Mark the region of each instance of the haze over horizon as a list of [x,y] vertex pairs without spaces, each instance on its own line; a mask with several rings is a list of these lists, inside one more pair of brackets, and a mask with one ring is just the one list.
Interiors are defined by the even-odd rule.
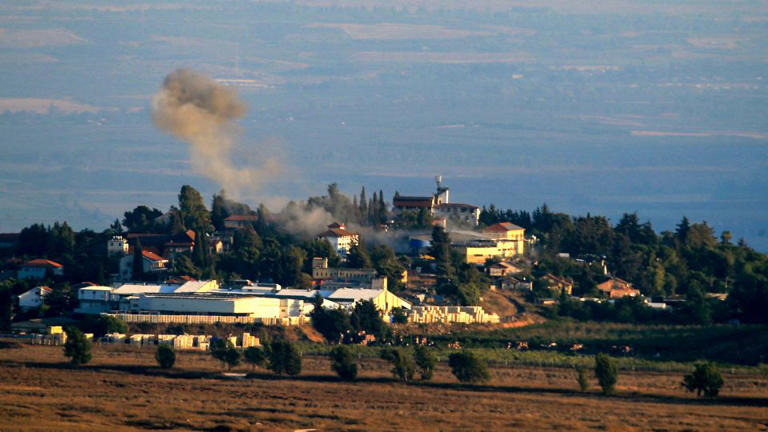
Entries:
[[0,217],[0,232],[16,231],[35,222],[66,221],[77,228],[103,229],[139,203],[167,210],[183,184],[195,185],[209,199],[221,186],[197,171],[187,145],[153,127],[149,103],[168,73],[180,67],[190,68],[233,88],[248,107],[231,151],[237,169],[251,169],[272,158],[279,166],[257,191],[246,192],[240,199],[252,205],[263,202],[270,207],[324,193],[328,183],[337,182],[345,193],[383,189],[388,199],[395,192],[423,195],[434,190],[433,176],[442,174],[455,202],[530,210],[545,202],[556,212],[608,215],[615,224],[623,212],[637,212],[658,231],[673,229],[684,215],[693,221],[707,221],[718,233],[726,228],[758,250],[768,251],[768,5],[760,2],[697,1],[671,5],[654,2],[601,2],[590,7],[553,0],[541,2],[402,2],[327,2],[306,0],[293,3],[258,2],[212,5],[207,2],[112,2],[94,1],[6,3],[0,6]]

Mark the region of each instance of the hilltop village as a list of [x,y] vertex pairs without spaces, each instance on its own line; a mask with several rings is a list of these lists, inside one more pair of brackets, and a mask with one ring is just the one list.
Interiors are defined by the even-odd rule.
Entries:
[[373,304],[385,323],[500,324],[567,316],[575,319],[654,323],[764,322],[765,316],[756,304],[765,301],[766,258],[743,243],[733,244],[727,230],[717,239],[709,225],[683,219],[675,232],[655,233],[648,222],[640,223],[637,214],[627,214],[613,227],[605,217],[587,215],[575,218],[540,207],[532,213],[452,202],[449,189],[438,176],[435,192],[414,196],[395,193],[389,204],[380,190],[369,198],[364,188],[350,199],[331,184],[327,194],[289,205],[277,214],[261,206],[255,209],[227,198],[223,191],[213,197],[210,211],[200,193],[190,186],[181,187],[178,204],[165,212],[142,205],[128,211],[107,230],[74,232],[66,223],[30,226],[19,233],[0,233],[3,327],[22,329],[29,319],[109,315],[129,323],[199,324],[240,323],[291,326],[309,323],[316,308],[352,311],[362,303]]

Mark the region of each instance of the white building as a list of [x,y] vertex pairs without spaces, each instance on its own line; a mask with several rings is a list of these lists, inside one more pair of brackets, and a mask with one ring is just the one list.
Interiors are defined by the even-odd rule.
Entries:
[[49,271],[55,276],[63,276],[63,266],[57,262],[46,259],[33,259],[23,264],[19,269],[17,273],[18,279],[37,279],[39,280],[44,279]]
[[109,256],[120,256],[127,255],[129,251],[129,245],[127,240],[122,236],[114,236],[107,242],[107,251]]
[[471,204],[453,203],[449,203],[445,202],[436,206],[434,213],[435,217],[441,218],[462,224],[473,226],[477,226],[479,222],[480,208]]
[[40,308],[43,303],[43,298],[51,292],[51,288],[44,286],[37,286],[23,293],[18,296],[19,302],[19,306],[22,310],[26,311]]
[[328,226],[329,229],[318,236],[319,239],[325,239],[331,244],[342,259],[345,260],[352,246],[359,244],[359,234],[346,230],[345,225],[334,223]]
[[79,289],[78,294],[79,306],[75,310],[76,313],[89,314],[98,314],[115,310],[118,308],[119,296],[114,293],[113,287],[103,286],[87,286]]

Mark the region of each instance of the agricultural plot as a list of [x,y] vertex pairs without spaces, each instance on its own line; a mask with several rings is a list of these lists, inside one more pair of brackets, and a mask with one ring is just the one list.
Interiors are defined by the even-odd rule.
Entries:
[[623,371],[620,375],[615,397],[600,396],[593,378],[586,393],[579,392],[574,369],[522,367],[492,368],[488,385],[472,386],[458,385],[445,364],[439,364],[432,382],[406,386],[392,381],[388,363],[367,357],[361,360],[359,379],[351,383],[339,381],[331,371],[326,357],[305,355],[303,373],[296,378],[280,378],[258,369],[253,374],[247,365],[233,370],[249,376],[222,376],[219,365],[205,353],[179,353],[175,367],[169,371],[158,369],[154,359],[154,350],[129,347],[95,346],[93,362],[78,368],[69,367],[60,347],[23,346],[0,350],[0,430],[125,430],[148,429],[175,430],[290,430],[312,428],[323,430],[593,430],[759,430],[768,426],[768,377],[755,373],[726,374],[721,398],[714,400],[698,399],[680,389],[680,373]]

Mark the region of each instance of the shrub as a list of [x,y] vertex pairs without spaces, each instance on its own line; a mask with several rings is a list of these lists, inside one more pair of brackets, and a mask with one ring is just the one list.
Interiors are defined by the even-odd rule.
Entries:
[[155,356],[157,362],[160,367],[164,369],[168,369],[172,368],[175,363],[176,355],[173,347],[167,344],[160,344],[157,349]]
[[434,355],[427,347],[421,345],[416,347],[414,354],[415,362],[419,369],[421,380],[426,381],[431,380],[436,363],[436,359]]
[[595,356],[595,375],[604,394],[609,394],[613,393],[617,379],[617,369],[614,361],[607,355],[603,353],[600,353]]
[[211,343],[210,349],[212,356],[226,365],[228,370],[235,366],[239,365],[241,361],[241,354],[229,340],[217,339]]
[[406,384],[413,380],[413,376],[415,372],[415,365],[413,357],[404,350],[396,348],[391,348],[382,350],[380,355],[382,359],[390,361],[393,366],[392,373],[395,378]]
[[716,397],[724,381],[718,369],[712,363],[706,362],[702,362],[695,364],[693,373],[683,376],[682,385],[690,392],[696,391],[699,397],[703,394],[707,397]]
[[350,349],[345,346],[337,346],[331,350],[329,354],[331,359],[331,368],[341,379],[350,381],[355,379],[357,374],[357,365]]
[[587,374],[587,369],[583,367],[579,367],[577,368],[577,372],[578,374],[577,379],[579,386],[581,392],[585,392],[589,389],[589,384]]
[[70,327],[66,329],[67,339],[64,348],[64,355],[71,358],[71,363],[74,365],[87,364],[92,358],[91,350],[92,344],[81,331],[73,327]]
[[94,334],[94,337],[99,338],[110,333],[127,333],[128,327],[125,322],[115,317],[107,315],[100,315],[96,316],[88,316],[82,321],[80,326],[83,330]]
[[244,358],[247,363],[251,364],[252,368],[256,366],[262,367],[266,364],[267,356],[264,350],[258,347],[250,347],[244,350]]
[[277,374],[297,375],[301,372],[302,364],[301,354],[295,345],[285,340],[274,340],[269,344],[267,368]]
[[473,383],[486,382],[491,378],[485,362],[470,351],[462,351],[464,352],[454,353],[449,356],[449,364],[453,373],[460,382],[467,383]]

